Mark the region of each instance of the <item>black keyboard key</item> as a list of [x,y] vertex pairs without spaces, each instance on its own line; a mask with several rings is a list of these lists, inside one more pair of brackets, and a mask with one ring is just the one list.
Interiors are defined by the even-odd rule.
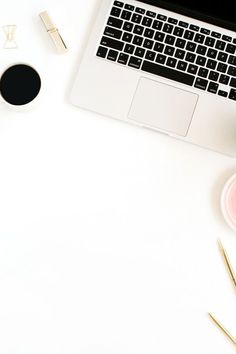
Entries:
[[172,24],[177,25],[178,22],[179,21],[173,18],[168,18],[168,22]]
[[165,48],[165,49],[164,53],[169,56],[173,56],[174,54],[175,48],[171,46],[168,46],[168,44]]
[[190,27],[189,28],[194,31],[198,32],[200,28],[198,26],[194,25],[190,25]]
[[213,81],[218,81],[219,75],[219,73],[215,71],[210,71],[209,77],[208,78]]
[[183,21],[179,21],[179,25],[178,23],[179,26],[184,28],[188,28],[188,23]]
[[115,6],[120,7],[122,8],[124,5],[124,3],[119,1],[115,1],[114,4]]
[[111,27],[106,27],[104,33],[107,36],[112,37],[118,39],[120,39],[122,35],[122,31],[119,30]]
[[206,57],[200,56],[201,55],[197,56],[196,64],[197,64],[201,66],[205,66],[207,58],[206,60]]
[[143,46],[143,47],[148,49],[152,49],[154,44],[154,41],[147,39],[145,39]]
[[217,55],[217,51],[211,48],[209,48],[206,55],[207,55],[207,57],[214,59],[215,59]]
[[175,41],[175,37],[170,35],[167,35],[165,39],[165,43],[170,45],[174,45]]
[[135,56],[143,58],[145,53],[145,49],[141,48],[142,47],[137,47],[135,51]]
[[135,7],[133,5],[127,4],[125,5],[125,9],[126,9],[130,11],[134,11]]
[[236,66],[236,56],[230,55],[228,59],[228,63],[232,65]]
[[147,11],[146,13],[146,17],[147,16],[154,18],[156,17],[156,13],[151,11]]
[[173,25],[166,23],[165,23],[163,28],[163,32],[171,34],[173,30],[174,26],[173,28]]
[[164,44],[157,42],[156,41],[154,48],[154,50],[160,53],[162,53],[164,49]]
[[153,23],[153,24],[152,28],[156,30],[161,30],[163,26],[163,22],[159,20],[155,20]]
[[205,28],[201,28],[200,31],[201,33],[206,35],[210,35],[210,30],[209,30]]
[[98,57],[105,58],[108,51],[108,49],[104,47],[99,46],[101,47],[98,48],[97,55]]
[[131,67],[138,69],[140,68],[142,63],[142,59],[134,57],[130,57],[130,59],[128,65]]
[[228,75],[221,74],[219,80],[219,82],[223,84],[228,85],[230,78]]
[[143,42],[144,39],[141,37],[136,35],[135,37],[134,35],[133,43],[134,45],[141,46]]
[[216,68],[217,62],[215,60],[209,59],[208,58],[207,65],[206,63],[207,68],[214,70]]
[[202,90],[206,90],[208,83],[208,81],[202,78],[197,77],[195,82],[194,87],[195,87]]
[[121,51],[123,50],[124,44],[123,42],[107,37],[102,37],[101,44],[102,45],[106,47],[107,47]]
[[138,14],[133,14],[131,21],[137,24],[140,24],[142,19],[142,16]]
[[165,15],[159,14],[157,15],[157,19],[158,19],[162,21],[166,21],[167,19],[167,17]]
[[198,45],[196,51],[196,53],[201,55],[205,55],[207,50],[207,47],[202,45]]
[[179,27],[175,27],[173,34],[176,36],[181,37],[183,36],[184,30],[183,28]]
[[145,14],[145,10],[141,8],[137,7],[136,6],[135,12],[139,13],[140,14]]
[[228,96],[228,93],[226,91],[220,90],[219,89],[218,94],[219,96],[226,97]]
[[167,60],[166,65],[170,67],[175,68],[175,67],[177,63],[177,59],[169,57]]
[[186,61],[189,62],[194,63],[195,59],[196,59],[196,55],[190,52],[187,52],[185,58]]
[[111,11],[111,16],[118,17],[119,17],[121,13],[121,9],[117,7],[113,7]]
[[215,48],[219,50],[224,51],[226,44],[224,41],[218,40],[217,41],[215,47]]
[[119,53],[117,51],[110,49],[107,56],[107,59],[112,61],[116,61],[117,58]]
[[206,45],[210,47],[214,47],[215,43],[216,40],[214,38],[210,37],[206,37],[205,41],[205,45]]
[[235,54],[236,46],[232,44],[228,43],[226,47],[226,52],[230,53],[231,54]]
[[217,71],[223,73],[225,73],[226,72],[228,67],[227,64],[220,62],[219,62],[217,67]]
[[208,86],[207,91],[213,93],[213,94],[217,94],[219,88],[219,84],[218,84],[214,82],[210,82]]
[[154,35],[155,31],[151,29],[147,28],[146,29],[144,33],[144,37],[152,39]]
[[194,52],[197,46],[196,43],[192,42],[187,42],[186,49],[187,50],[193,52]]
[[179,38],[177,38],[176,42],[175,46],[176,44],[176,47],[184,49],[183,48],[185,47],[186,41],[186,40]]
[[125,31],[132,32],[134,26],[135,25],[129,22],[125,22],[123,26],[123,30]]
[[223,35],[222,38],[222,40],[229,42],[233,41],[232,40],[232,37],[225,35]]
[[161,32],[159,32],[157,31],[154,38],[156,41],[163,42],[165,37],[165,34]]
[[135,47],[135,46],[130,44],[126,44],[124,50],[124,52],[132,55],[134,51]]
[[205,38],[206,37],[202,34],[196,33],[195,38],[194,36],[194,41],[201,44],[204,42]]
[[231,78],[229,85],[232,87],[236,88],[236,78]]
[[236,100],[236,90],[235,89],[231,89],[231,90],[228,97],[233,100]]
[[227,74],[231,76],[234,76],[235,78],[236,74],[236,67],[232,66],[229,66]]
[[192,31],[186,30],[184,33],[184,38],[191,41],[194,37],[194,32]]
[[221,38],[221,34],[217,32],[213,31],[211,32],[211,36],[217,38]]
[[148,17],[144,17],[142,21],[142,25],[147,27],[151,27],[153,20],[152,19]]
[[194,76],[186,73],[181,72],[171,68],[156,64],[151,62],[145,61],[144,62],[142,68],[143,71],[173,80],[184,84],[192,86],[194,81]]
[[184,59],[185,54],[186,52],[185,51],[180,49],[176,49],[175,54],[174,56],[179,59]]
[[109,17],[107,25],[108,24],[110,26],[115,27],[120,29],[121,27],[122,29],[123,21],[117,18],[113,17]]
[[187,63],[183,61],[179,60],[178,62],[177,69],[182,70],[180,71],[185,71],[187,68]]
[[156,62],[164,65],[166,61],[166,57],[167,58],[165,55],[161,54],[157,54],[156,61]]
[[234,38],[233,41],[234,44],[236,44],[236,38]]
[[227,54],[223,52],[219,52],[218,55],[217,60],[219,61],[226,62],[228,58],[228,54]]
[[130,11],[124,10],[123,9],[121,16],[121,18],[127,21],[129,21],[131,17],[132,13]]
[[133,35],[132,34],[128,32],[124,32],[123,35],[122,39],[125,43],[126,42],[130,43],[132,41],[133,37]]
[[145,59],[146,58],[147,60],[154,61],[155,60],[156,54],[155,52],[151,51],[148,50],[146,53]]
[[208,69],[204,68],[199,68],[198,75],[199,76],[205,78],[207,78],[209,71]]
[[187,71],[188,72],[191,74],[195,75],[197,73],[198,67],[198,66],[191,64],[189,64]]
[[129,59],[129,56],[127,54],[121,53],[120,53],[119,57],[117,61],[117,62],[121,64],[126,65]]
[[136,24],[133,32],[136,34],[141,35],[142,35],[144,30],[144,27],[137,25]]

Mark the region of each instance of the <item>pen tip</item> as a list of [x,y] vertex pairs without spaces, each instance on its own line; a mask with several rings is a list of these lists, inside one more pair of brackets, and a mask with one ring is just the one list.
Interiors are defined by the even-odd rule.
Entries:
[[224,249],[224,248],[221,240],[219,238],[218,240],[218,245],[221,251],[222,250]]

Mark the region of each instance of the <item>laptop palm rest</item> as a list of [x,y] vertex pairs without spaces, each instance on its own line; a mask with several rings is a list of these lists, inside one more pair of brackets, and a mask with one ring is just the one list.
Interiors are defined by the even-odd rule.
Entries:
[[137,86],[128,116],[129,119],[148,127],[165,131],[182,136],[186,136],[189,129],[198,100],[198,95],[182,89],[166,84],[145,78],[141,78]]

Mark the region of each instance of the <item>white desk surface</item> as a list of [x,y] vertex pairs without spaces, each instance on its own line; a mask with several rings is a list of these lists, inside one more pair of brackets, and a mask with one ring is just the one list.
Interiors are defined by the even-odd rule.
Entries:
[[[37,0],[1,1],[0,26],[13,23],[18,25],[17,40],[19,47],[17,51],[0,50],[0,71],[10,64],[23,61],[35,66],[42,76],[43,88],[38,104],[26,112],[14,112],[1,103],[0,108],[0,354],[171,354],[232,354],[236,349],[208,319],[207,312],[211,311],[236,335],[236,294],[227,274],[217,247],[217,239],[222,238],[236,266],[236,236],[223,221],[219,207],[220,191],[227,178],[236,171],[236,163],[233,159],[183,143],[147,130],[128,125],[75,108],[68,103],[67,96],[87,38],[89,26],[93,23],[100,0]],[[60,29],[70,49],[67,55],[59,56],[54,53],[52,45],[37,16],[44,9],[49,11]],[[1,47],[5,38],[1,32],[0,41]]]

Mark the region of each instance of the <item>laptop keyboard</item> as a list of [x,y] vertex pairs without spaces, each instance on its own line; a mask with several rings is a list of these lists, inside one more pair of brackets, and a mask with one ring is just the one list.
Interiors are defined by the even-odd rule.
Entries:
[[96,55],[101,58],[148,73],[156,75],[206,91],[210,93],[234,100],[236,100],[236,39],[218,32],[214,32],[206,28],[201,28],[193,24],[177,20],[155,12],[147,11],[143,8],[134,6],[120,1],[114,1],[98,50]]

